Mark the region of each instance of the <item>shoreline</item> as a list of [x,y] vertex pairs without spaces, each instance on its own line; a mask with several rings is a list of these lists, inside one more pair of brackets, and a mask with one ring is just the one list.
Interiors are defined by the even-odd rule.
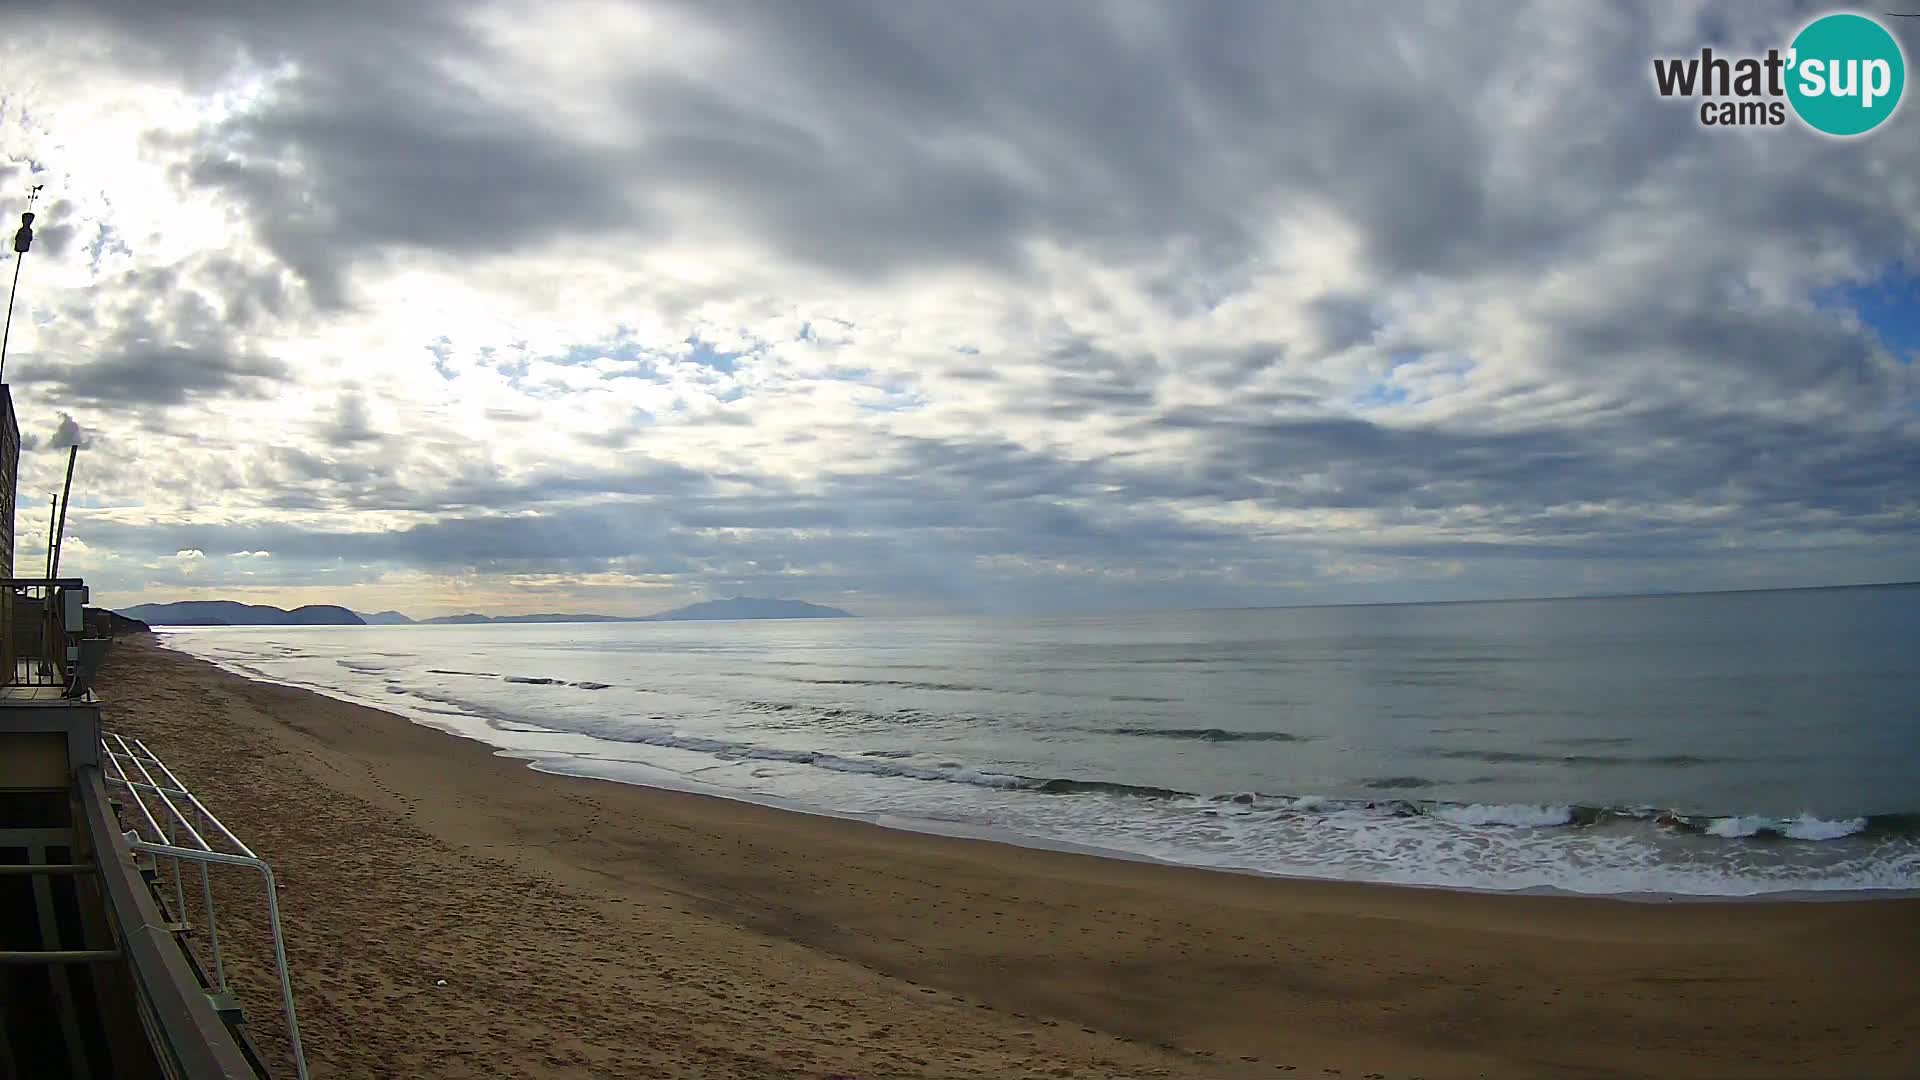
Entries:
[[[625,779],[600,772],[543,767],[546,763],[583,760],[569,755],[514,751],[493,747],[483,739],[443,728],[342,695],[276,680],[256,679],[388,713],[399,719],[489,747],[500,757],[524,762],[531,769],[551,775],[599,781],[725,800],[779,812],[860,823],[912,835],[936,836],[1093,858],[1286,882],[1326,882],[1392,890],[1435,891],[1481,896],[1518,896],[1609,901],[1632,904],[1766,904],[1849,903],[1920,898],[1920,889],[1797,890],[1725,895],[1653,892],[1589,893],[1549,886],[1498,889],[1440,883],[1386,882],[1299,873],[1291,874],[1245,867],[1184,863],[1121,849],[1059,840],[962,822],[888,814],[867,814],[799,804],[774,796],[688,781],[669,773],[654,779]],[[657,772],[668,772],[638,763],[622,763]]]
[[[299,688],[246,678],[147,639],[117,644],[100,678],[110,728],[142,737],[277,869],[313,1075],[584,1077],[675,1074],[780,1076],[1139,1075],[1623,1076],[1910,1075],[1920,1063],[1920,993],[1905,976],[1906,958],[1920,951],[1920,901],[1625,903],[1599,896],[1531,896],[1234,873],[957,838],[655,787],[558,775],[412,719]],[[221,899],[223,941],[247,942],[244,889]],[[271,998],[247,997],[250,1021],[271,1038]]]
[[[243,679],[318,695],[349,705],[375,710],[426,729],[475,743],[505,759],[523,761],[530,769],[554,775],[676,792],[726,800],[775,811],[857,822],[906,833],[961,839],[1128,862],[1291,882],[1333,882],[1396,889],[1429,890],[1491,896],[1527,896],[1595,899],[1649,905],[1733,903],[1843,903],[1920,898],[1920,889],[1795,889],[1736,894],[1645,891],[1629,892],[1589,892],[1549,885],[1532,885],[1507,889],[1434,882],[1377,881],[1309,873],[1289,873],[1250,867],[1182,862],[1124,849],[1052,838],[968,822],[890,814],[858,813],[799,803],[783,797],[689,780],[673,771],[644,762],[609,759],[557,751],[521,750],[496,744],[485,737],[388,702],[356,696],[339,689],[284,681],[240,664],[226,665],[169,645],[164,633],[151,635],[154,644]],[[576,769],[542,767],[550,762],[574,762],[584,766]],[[614,775],[621,772],[653,775],[645,777]]]

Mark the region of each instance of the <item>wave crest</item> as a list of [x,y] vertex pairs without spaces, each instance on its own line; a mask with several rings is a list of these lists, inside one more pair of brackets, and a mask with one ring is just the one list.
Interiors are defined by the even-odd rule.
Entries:
[[1215,742],[1300,742],[1313,740],[1318,736],[1302,735],[1281,731],[1257,731],[1214,728],[1177,728],[1121,727],[1098,729],[1101,733],[1126,736],[1147,737]]

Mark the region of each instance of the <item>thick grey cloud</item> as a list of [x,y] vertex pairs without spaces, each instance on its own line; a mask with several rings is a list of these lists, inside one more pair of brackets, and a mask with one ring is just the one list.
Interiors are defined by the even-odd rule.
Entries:
[[269,392],[265,385],[286,375],[284,365],[265,357],[229,354],[222,350],[164,343],[137,331],[116,336],[103,356],[69,366],[36,366],[18,374],[18,381],[29,384],[46,383],[52,392],[66,399],[93,405],[176,404],[201,394],[260,394]]
[[[1326,201],[1361,223],[1373,256],[1390,272],[1444,272],[1557,254],[1602,219],[1611,193],[1644,177],[1658,156],[1698,134],[1677,112],[1662,120],[1618,100],[1584,112],[1585,140],[1606,141],[1612,151],[1596,162],[1560,160],[1553,185],[1511,183],[1492,171],[1492,130],[1465,89],[1436,95],[1434,84],[1471,81],[1498,64],[1493,39],[1453,33],[1449,15],[1240,4],[1110,10],[1090,5],[893,6],[867,3],[684,5],[681,18],[727,36],[712,73],[636,69],[619,94],[626,107],[597,139],[571,138],[544,123],[539,108],[506,84],[486,98],[449,76],[456,63],[486,64],[486,46],[452,7],[422,2],[395,16],[387,6],[350,5],[326,16],[239,5],[197,13],[109,5],[100,12],[134,60],[175,64],[200,79],[220,63],[292,64],[295,72],[264,105],[219,123],[182,166],[185,180],[226,189],[324,304],[344,300],[344,268],[397,246],[449,254],[494,253],[605,229],[645,242],[676,226],[658,206],[693,199],[791,257],[862,275],[965,261],[1015,271],[1038,236],[1128,254],[1178,245],[1212,266],[1232,266],[1251,256],[1262,217],[1290,201]],[[1637,86],[1650,39],[1644,20],[1622,14],[1607,29],[1613,42],[1566,57],[1591,84]],[[1395,41],[1446,40],[1418,71]]]
[[87,439],[84,431],[71,415],[62,413],[60,422],[47,444],[49,449],[57,450],[86,445]]
[[356,66],[349,70],[302,75],[282,91],[292,103],[268,114],[230,121],[183,169],[186,181],[225,189],[246,207],[266,244],[300,274],[318,302],[333,307],[347,302],[342,267],[386,248],[415,247],[446,255],[508,253],[529,237],[548,242],[556,233],[637,227],[642,209],[623,198],[611,180],[615,163],[542,133],[534,118],[487,111],[453,91],[411,79],[414,67]]
[[20,354],[10,362],[9,379],[67,402],[104,407],[172,406],[192,400],[229,396],[258,397],[270,394],[291,374],[284,362],[259,352],[246,333],[287,303],[277,271],[250,270],[231,259],[216,256],[156,269],[137,269],[102,280],[61,307],[58,326],[70,329],[58,345]]

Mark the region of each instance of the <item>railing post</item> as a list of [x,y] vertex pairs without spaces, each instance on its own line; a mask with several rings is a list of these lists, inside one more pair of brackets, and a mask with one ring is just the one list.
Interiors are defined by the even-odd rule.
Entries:
[[18,677],[16,662],[15,588],[8,587],[0,591],[0,670],[9,684]]
[[137,840],[129,841],[129,849],[181,859],[190,859],[205,863],[250,867],[261,874],[265,884],[270,934],[273,939],[276,968],[280,983],[282,1004],[287,1018],[289,1041],[299,1080],[309,1080],[293,997],[289,967],[286,957],[282,924],[277,899],[277,886],[269,865],[256,857],[242,856],[208,850],[197,850]]
[[277,898],[277,888],[271,869],[265,862],[255,859],[264,878],[271,936],[274,944],[276,964],[279,972],[283,1005],[287,1019],[290,1042],[300,1080],[307,1080],[307,1072],[294,1003]]
[[51,654],[55,671],[60,681],[64,684],[67,664],[65,655],[66,633],[64,622],[63,600],[58,591],[50,584],[46,591],[46,604],[49,614],[51,632],[47,650]]
[[228,992],[228,985],[225,977],[213,897],[210,884],[209,866],[205,863],[201,863],[202,892],[216,981],[220,993],[224,994]]

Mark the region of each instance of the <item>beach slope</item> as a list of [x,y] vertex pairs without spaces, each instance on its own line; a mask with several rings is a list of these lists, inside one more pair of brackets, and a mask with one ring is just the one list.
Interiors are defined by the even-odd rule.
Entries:
[[[1554,897],[1498,896],[1213,873],[908,833],[695,795],[538,773],[479,744],[305,691],[245,680],[136,636],[116,646],[100,679],[109,727],[144,739],[280,873],[303,1030],[316,1077],[921,1076],[1561,1076],[1910,1076],[1920,1073],[1920,900],[1665,905]],[[237,875],[220,883],[223,940],[265,1044],[279,1033],[260,940],[258,885]]]

